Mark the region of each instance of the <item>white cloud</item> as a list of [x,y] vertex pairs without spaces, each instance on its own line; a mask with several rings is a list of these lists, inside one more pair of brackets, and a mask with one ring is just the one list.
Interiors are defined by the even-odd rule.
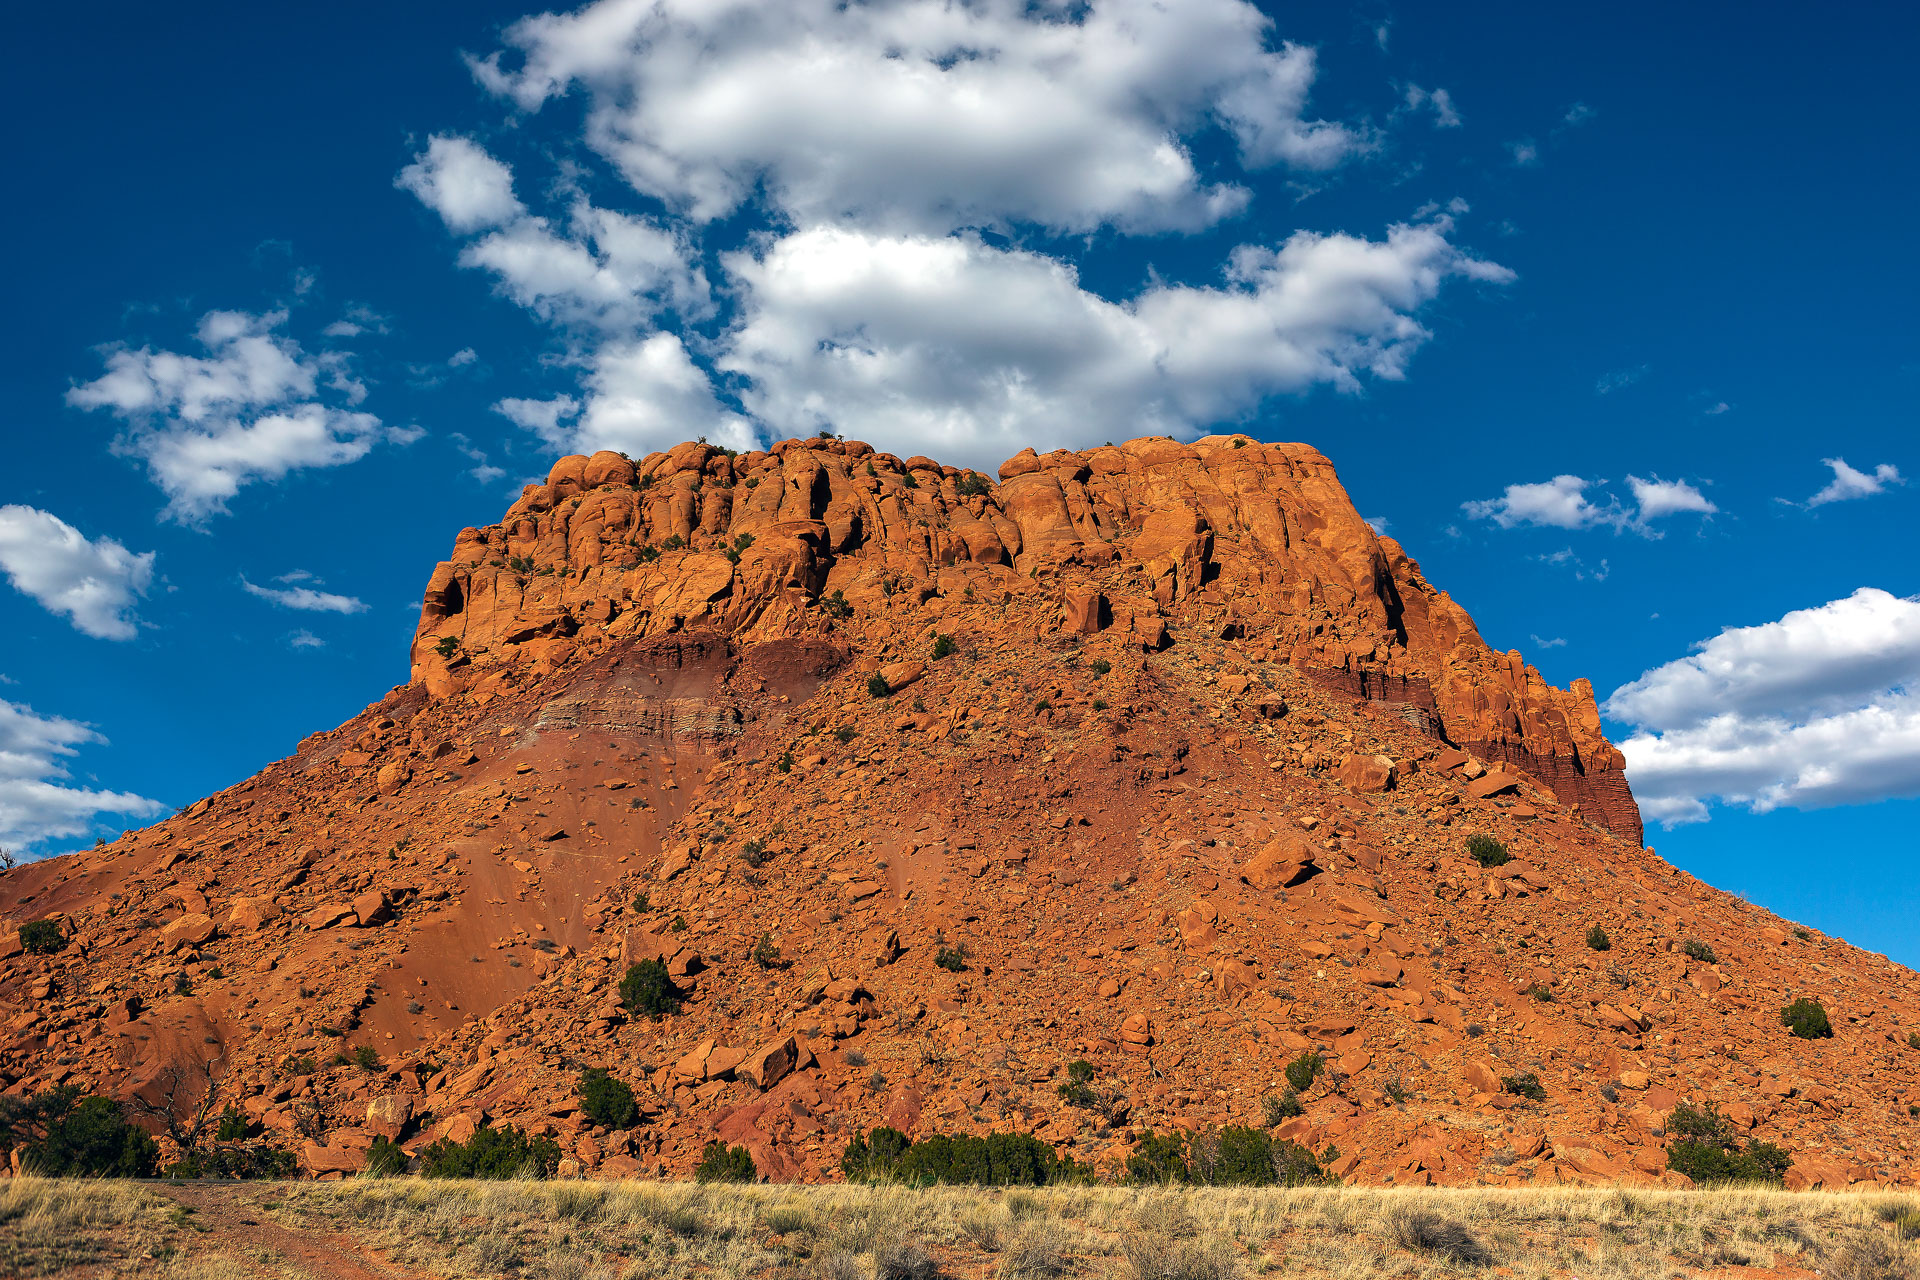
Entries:
[[150,819],[166,810],[161,803],[138,795],[64,785],[70,774],[66,762],[84,745],[105,743],[105,739],[89,726],[66,718],[38,715],[29,707],[0,699],[0,844],[16,850],[52,840],[81,836],[94,832],[98,814],[115,814]]
[[1641,523],[1676,513],[1689,512],[1710,515],[1718,512],[1718,508],[1693,485],[1684,481],[1645,480],[1630,474],[1627,478],[1638,509],[1638,518]]
[[482,84],[531,111],[579,86],[587,96],[587,141],[639,190],[702,222],[726,216],[760,192],[799,224],[852,217],[885,229],[939,232],[1012,220],[1079,232],[1110,224],[1136,229],[1197,228],[1244,207],[1245,192],[1201,179],[1182,138],[1211,120],[1226,127],[1248,166],[1332,167],[1368,147],[1365,131],[1305,117],[1317,65],[1309,47],[1271,44],[1271,21],[1245,0],[1094,0],[1085,6],[1005,0],[882,0],[856,5],[820,0],[760,4],[673,0],[602,0],[570,14],[530,16],[507,30],[517,66],[497,53],[473,65]]
[[691,251],[682,239],[652,220],[621,214],[582,203],[572,210],[566,235],[556,234],[545,218],[521,218],[470,244],[461,255],[462,265],[492,272],[503,295],[552,323],[608,329],[630,329],[670,307],[691,318],[704,317],[713,308],[704,271],[689,262]]
[[1386,536],[1391,526],[1391,521],[1384,517],[1376,516],[1364,518],[1364,521],[1376,535]]
[[51,513],[23,505],[0,506],[0,565],[15,588],[58,615],[66,616],[82,633],[104,639],[123,640],[134,638],[138,624],[133,612],[137,600],[145,595],[152,581],[155,552],[133,554],[115,540],[103,537],[93,541]]
[[1630,519],[1612,498],[1604,508],[1586,498],[1586,490],[1595,483],[1576,476],[1563,474],[1545,482],[1508,485],[1502,497],[1463,503],[1463,508],[1471,518],[1492,520],[1502,528],[1512,528],[1524,524],[1576,529],[1597,525],[1620,527]]
[[471,346],[455,352],[447,361],[448,368],[460,368],[474,363],[479,359],[476,352]]
[[1809,499],[1807,505],[1811,507],[1876,495],[1884,491],[1887,486],[1905,484],[1904,479],[1894,465],[1883,463],[1878,465],[1872,473],[1862,472],[1850,466],[1841,458],[1830,458],[1822,460],[1833,472],[1833,480]]
[[[300,611],[327,612],[346,614],[364,612],[368,606],[358,598],[322,591],[304,586],[273,588],[256,585],[243,577],[240,582],[247,593],[281,607]],[[306,581],[311,577],[303,572],[296,576],[282,576],[281,581]]]
[[1732,408],[1726,401],[1717,401],[1702,412],[1707,416],[1717,416],[1729,412]]
[[1650,366],[1642,364],[1631,368],[1605,373],[1596,380],[1595,393],[1599,395],[1606,395],[1639,382],[1649,371]]
[[168,517],[201,526],[247,484],[278,480],[297,468],[340,466],[360,459],[382,438],[404,439],[407,432],[385,432],[376,416],[347,409],[365,397],[365,386],[350,374],[347,355],[333,351],[310,356],[293,338],[277,333],[287,314],[214,311],[203,317],[195,336],[209,354],[198,356],[120,346],[105,349],[106,374],[69,390],[67,402],[81,409],[103,409],[129,424],[115,449],[146,461],[151,478],[169,498]]
[[512,189],[512,174],[508,167],[468,138],[436,134],[429,139],[428,149],[399,173],[394,185],[411,193],[439,214],[448,229],[457,234],[468,234],[513,221],[525,211]]
[[1880,589],[1862,588],[1852,595],[1760,625],[1727,629],[1686,657],[1654,669],[1614,692],[1603,708],[1611,718],[1637,727],[1623,744],[1630,779],[1647,815],[1667,823],[1703,820],[1714,802],[1742,805],[1758,813],[1785,806],[1809,809],[1920,794],[1920,599],[1896,597]]
[[1537,143],[1531,138],[1524,138],[1506,144],[1511,161],[1517,167],[1532,167],[1540,164],[1540,152]]
[[1447,89],[1439,88],[1430,91],[1410,83],[1406,89],[1404,101],[1407,110],[1416,112],[1430,109],[1434,115],[1434,125],[1438,128],[1458,128],[1463,123]]
[[548,400],[504,399],[494,409],[537,436],[556,451],[587,453],[611,449],[637,457],[701,435],[730,448],[753,448],[758,441],[751,423],[719,402],[705,373],[692,361],[677,335],[658,333],[636,342],[604,344],[595,354],[584,380],[584,399],[563,396]]
[[1537,633],[1530,636],[1531,640],[1534,646],[1539,649],[1546,649],[1564,647],[1568,642],[1562,637],[1547,639],[1540,637]]
[[1509,485],[1499,498],[1464,502],[1461,508],[1473,519],[1489,519],[1505,530],[1523,525],[1575,529],[1601,527],[1636,532],[1649,537],[1661,536],[1650,522],[1679,513],[1717,514],[1718,508],[1691,483],[1627,476],[1634,503],[1630,508],[1613,494],[1602,494],[1604,503],[1588,498],[1588,493],[1607,482],[1563,474],[1549,481]]
[[837,228],[815,228],[775,240],[761,255],[731,254],[725,266],[740,288],[743,321],[724,338],[717,366],[748,380],[741,399],[754,416],[782,433],[806,434],[825,426],[884,445],[912,445],[977,465],[1037,439],[1087,444],[1125,432],[1191,433],[1192,427],[1249,412],[1264,396],[1322,385],[1357,391],[1363,375],[1396,381],[1429,332],[1412,317],[1451,276],[1503,283],[1512,273],[1462,253],[1446,238],[1452,223],[1442,218],[1392,227],[1385,241],[1299,232],[1277,250],[1246,246],[1236,250],[1219,287],[1154,285],[1123,304],[1084,291],[1072,266],[1037,253],[995,248],[971,237],[883,236]]
[[290,647],[297,650],[323,648],[326,644],[325,640],[306,630],[302,629],[294,632],[288,636],[287,641]]

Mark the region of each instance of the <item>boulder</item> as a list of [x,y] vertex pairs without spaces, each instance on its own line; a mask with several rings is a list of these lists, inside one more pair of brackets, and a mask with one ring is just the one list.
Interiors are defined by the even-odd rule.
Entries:
[[201,914],[192,914],[176,918],[161,929],[161,941],[163,949],[167,954],[188,947],[198,947],[211,940],[217,934],[217,926],[208,916]]
[[798,1048],[794,1036],[786,1035],[771,1040],[748,1053],[735,1067],[736,1075],[744,1076],[763,1090],[771,1088],[793,1070],[798,1058]]
[[1396,780],[1395,763],[1385,755],[1350,755],[1335,772],[1335,779],[1350,790],[1360,793],[1377,793],[1389,790]]
[[231,900],[225,926],[229,932],[254,932],[282,914],[281,909],[271,896],[239,896]]
[[1062,610],[1062,626],[1065,631],[1086,635],[1095,634],[1112,623],[1110,607],[1105,593],[1092,590],[1069,589],[1063,593]]
[[1317,874],[1326,855],[1326,850],[1297,834],[1289,833],[1269,842],[1242,868],[1240,879],[1258,889],[1271,890],[1289,887],[1302,883]]
[[386,894],[379,890],[369,890],[355,896],[351,904],[357,923],[360,927],[370,927],[385,922],[390,916],[390,905]]

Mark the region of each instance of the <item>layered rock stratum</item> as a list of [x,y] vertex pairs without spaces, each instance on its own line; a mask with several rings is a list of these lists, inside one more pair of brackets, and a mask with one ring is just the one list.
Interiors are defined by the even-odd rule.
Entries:
[[[377,1136],[415,1150],[493,1121],[553,1134],[572,1173],[683,1175],[712,1137],[746,1145],[768,1177],[830,1179],[851,1133],[886,1122],[913,1134],[1021,1130],[1110,1169],[1145,1130],[1264,1122],[1288,1061],[1315,1051],[1329,1064],[1276,1132],[1326,1152],[1340,1177],[1367,1182],[1684,1182],[1665,1167],[1663,1120],[1679,1099],[1709,1103],[1794,1154],[1793,1185],[1913,1182],[1913,973],[1707,887],[1644,849],[1639,814],[1586,682],[1556,689],[1515,652],[1493,652],[1463,610],[1359,517],[1326,458],[1308,447],[1218,436],[1014,457],[994,477],[825,437],[738,455],[695,442],[636,461],[613,453],[563,459],[492,527],[463,530],[427,587],[407,685],[258,774],[142,832],[0,876],[0,917],[59,920],[69,945],[42,957],[0,933],[0,1086],[20,1094],[59,1083],[154,1098],[187,1066],[318,1177],[356,1171]],[[611,1133],[583,1116],[574,1082],[583,1067],[607,1067],[639,1092],[641,1120]],[[685,1003],[658,1020],[622,1008],[619,978],[643,959],[663,959]],[[1792,1038],[1778,1010],[1799,995],[1822,1000],[1833,1038]],[[1070,1106],[1058,1088],[1072,1060],[1093,1063],[1100,1107]],[[1514,860],[1486,868],[1464,851],[1474,833],[1503,841]],[[1532,1073],[1544,1100],[1505,1087]]]

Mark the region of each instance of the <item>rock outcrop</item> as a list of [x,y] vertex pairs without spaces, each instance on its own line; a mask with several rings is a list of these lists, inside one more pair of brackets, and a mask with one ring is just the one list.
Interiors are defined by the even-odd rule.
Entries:
[[471,684],[504,665],[541,661],[553,648],[713,628],[750,642],[827,632],[838,606],[867,610],[901,596],[918,602],[976,591],[1042,593],[1061,601],[1063,629],[1086,636],[1116,626],[1157,648],[1168,625],[1200,626],[1241,641],[1250,652],[1288,663],[1330,688],[1430,712],[1429,727],[1448,741],[1520,768],[1626,840],[1643,838],[1619,753],[1604,737],[1590,684],[1555,689],[1515,652],[1491,652],[1464,611],[1431,585],[1394,540],[1377,535],[1358,514],[1326,458],[1309,447],[1216,435],[1188,444],[1152,437],[1083,452],[1023,453],[1000,467],[1000,483],[917,456],[904,461],[851,440],[784,441],[771,451],[736,454],[692,443],[635,463],[614,452],[560,459],[543,485],[529,485],[498,526],[464,530],[430,582],[412,653],[414,678],[437,695]]
[[[636,463],[612,454],[564,459],[495,526],[464,531],[427,589],[409,683],[245,781],[103,847],[0,873],[0,1090],[22,1095],[59,1084],[153,1100],[205,1070],[258,1142],[292,1152],[312,1177],[352,1176],[382,1138],[413,1154],[494,1122],[552,1137],[569,1175],[686,1175],[710,1139],[747,1146],[763,1176],[832,1179],[851,1132],[886,1123],[913,1135],[1019,1129],[1110,1172],[1147,1130],[1255,1123],[1324,1154],[1349,1182],[1684,1184],[1666,1165],[1662,1125],[1679,1100],[1713,1104],[1744,1132],[1792,1152],[1791,1185],[1909,1185],[1920,1179],[1913,973],[1700,884],[1640,845],[1639,817],[1584,684],[1558,691],[1514,655],[1490,652],[1463,613],[1354,513],[1325,459],[1310,449],[1221,437],[1016,457],[992,478],[823,438],[738,456],[693,443]],[[634,1090],[638,1117],[618,1130],[591,1120],[579,1093],[583,1068],[602,1066]],[[1824,1003],[1834,1037],[1796,1040],[1778,1011],[1798,995]],[[622,978],[641,961],[671,984],[650,1007],[623,999]],[[1092,1064],[1099,1107],[1078,1107],[1060,1087],[1076,1059]],[[1305,1056],[1325,1064],[1285,1116],[1286,1067]],[[56,920],[64,946],[29,954],[16,926]],[[1470,857],[1470,836],[1493,837],[1510,857]]]

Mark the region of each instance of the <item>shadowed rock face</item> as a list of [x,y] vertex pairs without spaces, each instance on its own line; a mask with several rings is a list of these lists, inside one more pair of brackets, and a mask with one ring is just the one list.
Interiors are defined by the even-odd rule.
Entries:
[[1165,626],[1207,628],[1348,693],[1428,709],[1435,735],[1523,770],[1618,835],[1638,843],[1643,831],[1618,752],[1603,735],[1590,683],[1558,690],[1515,652],[1491,652],[1462,608],[1429,584],[1395,541],[1378,536],[1358,514],[1326,458],[1307,446],[1212,436],[1189,445],[1152,437],[1083,452],[1023,453],[1001,466],[999,482],[918,456],[904,461],[851,440],[784,441],[770,452],[734,455],[692,443],[634,462],[613,452],[559,460],[545,485],[529,486],[497,526],[464,530],[430,581],[413,650],[413,678],[435,694],[481,685],[502,667],[541,665],[555,650],[712,627],[751,642],[824,633],[834,620],[820,600],[834,596],[860,610],[987,591],[1059,599],[1066,630],[1089,635],[1113,626],[1157,646]]
[[[687,1175],[711,1139],[746,1145],[764,1176],[832,1179],[852,1131],[1028,1132],[1098,1168],[1119,1167],[1143,1131],[1260,1123],[1303,1052],[1328,1063],[1275,1134],[1324,1153],[1350,1182],[1685,1184],[1665,1163],[1663,1123],[1678,1099],[1715,1103],[1741,1130],[1792,1152],[1791,1186],[1920,1182],[1920,1121],[1909,1110],[1915,975],[1705,886],[1640,846],[1638,816],[1584,683],[1564,692],[1481,643],[1466,616],[1358,518],[1324,458],[1305,448],[1216,439],[1015,458],[990,478],[823,439],[732,457],[697,444],[645,459],[565,458],[494,527],[465,531],[427,589],[410,682],[246,780],[102,847],[0,873],[0,1090],[26,1094],[60,1083],[155,1100],[206,1066],[255,1132],[322,1178],[360,1170],[377,1136],[415,1152],[494,1122],[551,1136],[569,1173]],[[610,1132],[582,1112],[582,1068],[605,1067],[634,1090],[639,1120]],[[624,1005],[622,976],[658,960],[678,1011]],[[1834,1038],[1795,1040],[1778,1011],[1801,994],[1826,1004]],[[1102,1109],[1070,1105],[1058,1089],[1074,1059],[1093,1063]],[[25,954],[18,923],[56,919],[68,944],[51,955]],[[1468,856],[1471,836],[1498,839],[1510,860]],[[1547,1100],[1506,1091],[1532,1074]]]

